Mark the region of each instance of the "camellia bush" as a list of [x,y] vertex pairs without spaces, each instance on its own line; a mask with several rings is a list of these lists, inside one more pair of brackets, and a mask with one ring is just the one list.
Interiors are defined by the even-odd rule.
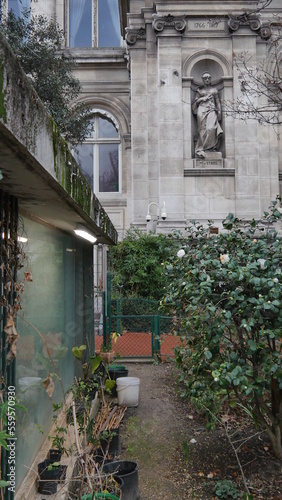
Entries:
[[186,234],[179,243],[179,247],[172,259],[164,264],[169,284],[161,302],[163,310],[180,318],[176,333],[182,336],[183,345],[176,348],[176,361],[180,371],[179,379],[183,397],[188,398],[211,416],[216,416],[227,402],[232,408],[239,404],[253,420],[258,427],[265,429],[271,441],[275,455],[282,460],[281,434],[282,430],[282,361],[281,357],[282,323],[282,241],[280,232],[282,213],[279,197],[260,221],[243,221],[229,214],[223,222],[223,230],[216,235],[211,232],[212,221],[206,227],[193,221],[187,228]]

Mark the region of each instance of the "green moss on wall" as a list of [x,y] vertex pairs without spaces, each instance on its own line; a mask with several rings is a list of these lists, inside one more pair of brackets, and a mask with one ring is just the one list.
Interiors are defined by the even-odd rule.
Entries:
[[5,124],[7,121],[7,117],[5,105],[5,100],[4,81],[4,69],[2,64],[0,61],[0,119],[4,119],[3,120]]
[[67,143],[62,137],[55,122],[50,117],[50,125],[52,137],[54,160],[54,168],[57,180],[65,190],[84,210],[90,216],[91,202],[91,189],[72,156]]

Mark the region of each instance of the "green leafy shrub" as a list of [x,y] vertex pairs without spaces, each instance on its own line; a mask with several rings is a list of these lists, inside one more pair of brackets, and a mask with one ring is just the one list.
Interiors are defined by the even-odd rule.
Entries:
[[151,233],[145,234],[136,228],[128,231],[124,240],[110,249],[111,263],[111,269],[113,276],[113,295],[121,295],[127,297],[142,297],[148,299],[154,299],[158,301],[162,295],[165,284],[165,279],[163,263],[169,256],[176,241],[173,237],[170,238],[162,234],[155,235]]
[[18,58],[24,71],[47,109],[57,124],[61,133],[73,146],[83,142],[89,131],[91,114],[91,110],[80,104],[74,104],[75,99],[79,96],[81,85],[78,79],[74,77],[73,70],[76,64],[74,59],[62,49],[65,43],[63,30],[59,26],[54,19],[50,19],[44,15],[33,15],[31,9],[23,9],[21,17],[17,17],[11,10],[6,18],[2,19],[0,29]]
[[201,408],[209,409],[209,415],[218,413],[227,398],[231,406],[241,404],[255,423],[265,429],[270,439],[276,456],[282,458],[281,434],[282,388],[281,332],[282,324],[282,240],[276,229],[281,226],[282,209],[278,205],[278,198],[261,220],[245,222],[229,214],[223,222],[223,229],[218,235],[210,234],[211,221],[206,228],[193,221],[187,228],[187,234],[179,244],[179,251],[165,264],[168,286],[161,305],[166,312],[178,315],[181,319],[179,331],[182,335],[184,346],[176,348],[176,359],[180,372],[179,380],[183,388],[182,396],[188,398]]
[[221,480],[223,481],[218,481],[214,487],[213,490],[218,498],[231,498],[236,499],[238,498],[237,489],[236,485],[230,480]]

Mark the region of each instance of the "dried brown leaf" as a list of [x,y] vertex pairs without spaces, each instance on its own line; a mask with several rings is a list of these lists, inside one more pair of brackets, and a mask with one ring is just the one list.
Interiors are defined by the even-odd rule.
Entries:
[[10,345],[10,348],[7,354],[6,361],[7,364],[9,364],[16,358],[17,352],[17,339],[18,341],[17,337]]
[[43,384],[44,387],[49,397],[52,398],[55,388],[54,382],[52,377],[50,375],[44,379]]
[[16,329],[14,319],[12,315],[10,314],[9,313],[6,325],[4,328],[4,332],[6,333],[7,337],[6,339],[7,343],[13,343],[15,339],[17,339],[19,336]]

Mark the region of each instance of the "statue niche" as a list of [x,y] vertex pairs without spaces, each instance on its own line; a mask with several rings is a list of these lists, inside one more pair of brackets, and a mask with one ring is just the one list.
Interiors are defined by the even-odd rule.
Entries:
[[[192,112],[197,116],[197,138],[195,146],[195,154],[196,158],[204,158],[209,157],[210,153],[219,151],[223,131],[220,124],[221,120],[221,107],[218,89],[214,86],[211,85],[211,75],[208,71],[202,74],[203,86],[196,89],[196,96],[192,104]],[[221,156],[221,152],[217,154]]]

